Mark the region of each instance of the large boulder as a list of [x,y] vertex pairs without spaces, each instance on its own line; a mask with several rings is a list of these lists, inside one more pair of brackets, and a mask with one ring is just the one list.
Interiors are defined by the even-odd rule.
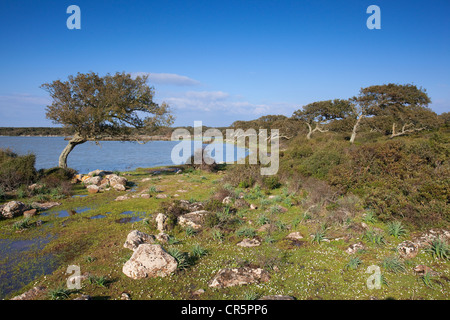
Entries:
[[7,203],[3,206],[1,213],[1,214],[4,218],[8,218],[8,219],[23,215],[23,212],[28,210],[30,206],[28,206],[23,203],[19,201],[11,201]]
[[41,203],[37,202],[33,202],[32,205],[32,207],[37,209],[40,210],[47,210],[56,206],[60,206],[62,204],[59,202],[47,202]]
[[123,246],[133,251],[137,249],[139,245],[143,244],[145,243],[150,244],[154,243],[155,239],[155,237],[139,231],[138,230],[134,230],[129,233],[125,242]]
[[204,210],[198,210],[200,211],[196,211],[182,215],[178,217],[178,223],[183,227],[191,227],[196,230],[200,230],[203,226],[205,217],[208,213],[208,211]]
[[209,283],[208,282],[209,287],[216,288],[224,288],[239,285],[244,285],[248,284],[255,283],[265,282],[270,280],[270,276],[268,272],[260,268],[241,267],[239,268],[229,268],[221,269]]
[[165,277],[176,271],[178,265],[176,259],[166,252],[160,245],[154,244],[141,244],[134,252],[132,256],[124,265],[122,270],[124,274],[133,279],[140,279],[150,277]]
[[86,179],[83,180],[83,182],[85,186],[94,185],[99,186],[101,184],[102,178],[103,177],[97,176],[93,176],[95,177],[90,177]]
[[105,178],[108,179],[109,183],[111,187],[115,187],[116,185],[120,185],[124,187],[125,187],[127,183],[127,179],[123,177],[119,176],[115,174],[109,174],[111,175],[106,175]]

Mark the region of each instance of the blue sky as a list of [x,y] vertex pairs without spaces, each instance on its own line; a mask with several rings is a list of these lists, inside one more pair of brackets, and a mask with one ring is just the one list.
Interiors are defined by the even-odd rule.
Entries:
[[[109,72],[150,73],[150,85],[155,86],[157,102],[165,101],[170,104],[176,117],[175,125],[193,125],[193,120],[201,120],[205,126],[226,126],[237,120],[251,120],[267,114],[283,114],[289,116],[303,105],[316,101],[338,98],[348,98],[356,95],[361,87],[386,83],[413,83],[426,89],[432,100],[431,108],[439,114],[450,110],[450,2],[446,0],[423,1],[383,0],[342,0],[250,1],[246,0],[126,1],[100,1],[64,0],[42,1],[5,0],[0,2],[0,126],[53,126],[45,117],[45,106],[51,103],[47,93],[38,87],[43,83],[65,78],[73,73],[93,71],[103,75]],[[70,30],[66,27],[67,7],[74,4],[81,8],[81,30]],[[381,8],[381,30],[370,30],[366,27],[367,7],[373,4]]]

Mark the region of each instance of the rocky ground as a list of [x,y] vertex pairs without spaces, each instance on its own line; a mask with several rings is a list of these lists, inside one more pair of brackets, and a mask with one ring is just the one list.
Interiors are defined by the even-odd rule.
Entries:
[[[381,222],[362,210],[337,223],[325,224],[320,215],[312,210],[305,192],[291,193],[283,187],[268,192],[258,188],[234,188],[222,182],[223,172],[211,173],[195,170],[182,171],[177,168],[141,169],[119,175],[99,170],[84,176],[79,174],[74,181],[75,197],[43,202],[28,198],[1,204],[0,238],[11,243],[46,238],[50,239],[43,248],[19,252],[27,258],[7,270],[0,268],[0,279],[23,278],[21,273],[34,272],[33,263],[43,257],[54,260],[54,267],[44,275],[38,272],[15,290],[4,286],[2,298],[12,299],[288,299],[449,299],[450,285],[450,264],[447,256],[433,253],[431,245],[450,243],[450,229],[413,230],[407,226],[401,226],[401,232],[392,233],[392,226]],[[16,263],[8,254],[14,247],[6,244],[1,253],[0,262],[6,267]],[[82,285],[77,289],[67,288],[67,280]],[[80,271],[79,275],[67,273],[69,265]],[[380,276],[374,277],[374,270],[379,270]]]

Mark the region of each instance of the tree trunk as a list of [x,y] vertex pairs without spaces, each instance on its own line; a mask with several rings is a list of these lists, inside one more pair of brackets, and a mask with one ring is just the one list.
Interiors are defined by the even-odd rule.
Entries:
[[357,117],[357,120],[353,128],[352,133],[350,140],[351,143],[354,143],[356,137],[356,133],[359,126],[360,122],[363,117],[363,115],[362,114]]
[[76,133],[68,143],[68,144],[64,149],[60,155],[59,160],[59,167],[62,168],[67,168],[67,160],[69,153],[73,150],[76,145],[81,144],[87,141],[87,140]]
[[305,123],[308,125],[309,131],[306,137],[307,137],[308,141],[309,140],[311,139],[311,135],[313,131],[312,132],[312,128],[310,124],[309,123]]

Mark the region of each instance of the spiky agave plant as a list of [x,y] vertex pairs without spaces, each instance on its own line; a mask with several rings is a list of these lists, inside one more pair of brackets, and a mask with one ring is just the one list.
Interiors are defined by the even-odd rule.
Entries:
[[403,225],[400,221],[393,221],[388,223],[387,228],[388,234],[395,237],[396,238],[398,238],[405,235],[406,234],[406,230]]
[[449,259],[450,253],[450,248],[449,246],[444,239],[443,239],[439,237],[434,239],[433,239],[430,244],[425,250],[430,253],[431,253],[434,258],[443,259]]

